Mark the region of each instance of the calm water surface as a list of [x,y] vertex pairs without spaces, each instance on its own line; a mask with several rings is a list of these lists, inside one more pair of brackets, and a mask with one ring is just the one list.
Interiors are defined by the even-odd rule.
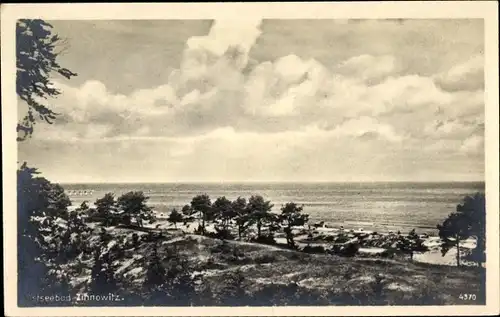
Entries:
[[179,208],[189,203],[193,196],[204,193],[209,195],[213,200],[220,196],[225,196],[229,199],[234,199],[240,196],[247,198],[255,194],[262,195],[274,204],[273,211],[278,212],[283,203],[292,201],[304,205],[304,212],[309,214],[312,222],[321,221],[337,226],[342,225],[347,228],[359,228],[382,231],[399,230],[403,232],[416,228],[418,232],[435,232],[436,225],[444,220],[448,214],[454,211],[456,206],[465,195],[480,191],[484,193],[484,183],[471,182],[457,183],[263,183],[249,183],[243,184],[227,183],[193,184],[179,183],[157,184],[62,184],[67,191],[75,206],[86,200],[91,203],[108,192],[113,192],[117,196],[128,191],[135,190],[142,190],[150,197],[149,202],[159,215],[168,213],[172,208]]

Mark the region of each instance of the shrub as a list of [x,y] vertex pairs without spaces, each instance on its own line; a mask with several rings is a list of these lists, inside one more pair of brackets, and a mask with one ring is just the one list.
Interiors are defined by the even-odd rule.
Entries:
[[347,235],[343,234],[341,234],[334,239],[335,243],[344,243],[350,240],[350,239]]
[[229,229],[223,228],[215,227],[216,232],[214,233],[211,232],[206,234],[207,236],[218,239],[225,240],[231,240],[235,238],[235,237],[231,232]]
[[204,228],[201,224],[194,230],[194,234],[203,235],[204,233]]
[[359,243],[348,243],[350,244],[342,245],[334,245],[331,251],[335,254],[342,256],[351,257],[358,253],[360,247]]
[[137,247],[139,244],[139,237],[137,233],[133,233],[132,236],[132,244],[134,248],[138,248]]
[[381,257],[386,258],[393,258],[395,254],[395,251],[393,250],[387,250],[383,251],[380,255]]
[[251,241],[254,242],[271,245],[276,245],[276,242],[274,238],[274,235],[270,234],[268,235],[262,235],[259,237],[252,238]]
[[239,270],[232,274],[226,274],[223,278],[224,281],[226,281],[225,285],[220,296],[220,301],[222,305],[229,305],[233,306],[236,305],[240,306],[248,303],[246,299],[249,297],[246,294],[244,285],[245,281],[245,277],[240,270]]
[[324,253],[326,252],[324,247],[322,246],[305,246],[302,250],[303,252],[310,253]]

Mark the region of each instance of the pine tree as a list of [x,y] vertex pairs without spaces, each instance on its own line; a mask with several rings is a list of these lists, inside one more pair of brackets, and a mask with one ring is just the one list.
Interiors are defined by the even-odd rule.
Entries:
[[248,208],[247,204],[246,199],[242,197],[238,197],[237,199],[232,202],[232,209],[235,214],[236,225],[238,226],[238,236],[241,241],[243,234],[247,231],[249,227],[253,225],[253,220],[250,214],[251,210]]
[[131,191],[124,194],[117,199],[117,207],[123,212],[124,222],[127,224],[129,224],[131,218],[135,218],[137,225],[143,227],[143,220],[149,221],[153,221],[154,217],[152,208],[147,205],[149,197],[145,196],[142,191]]
[[23,133],[18,137],[18,141],[22,141],[31,136],[37,119],[43,120],[45,122],[51,124],[58,114],[51,109],[46,103],[41,101],[50,97],[55,97],[62,92],[54,87],[51,77],[52,73],[58,73],[67,79],[77,75],[77,74],[65,68],[60,66],[57,60],[61,52],[57,50],[57,46],[64,44],[61,38],[53,32],[52,25],[40,19],[18,19],[16,26],[16,93],[21,100],[26,103],[29,110],[17,127],[18,133]]
[[284,232],[285,232],[288,246],[295,248],[295,243],[293,238],[292,229],[293,226],[301,226],[308,222],[309,215],[305,214],[302,214],[303,206],[299,206],[292,202],[285,204],[281,209],[282,213],[279,217],[280,222],[285,225]]
[[231,236],[230,228],[231,220],[237,215],[233,209],[233,203],[224,196],[216,199],[212,206],[214,215],[214,217],[218,223],[218,225],[216,228],[219,238],[224,239],[232,237]]
[[273,206],[269,201],[265,201],[263,197],[259,195],[255,196],[251,196],[248,202],[248,208],[250,212],[250,216],[257,225],[257,239],[261,239],[262,235],[261,233],[262,229],[262,225],[268,222],[271,218],[270,212]]
[[410,255],[410,259],[413,260],[414,251],[415,252],[425,252],[429,250],[428,247],[423,244],[424,242],[416,233],[414,228],[406,237],[402,236],[400,236],[398,241],[397,244],[397,248],[402,251],[402,252]]
[[178,222],[182,222],[183,218],[183,215],[180,213],[174,208],[171,212],[168,218],[168,221],[174,224],[175,228],[177,228],[177,224]]
[[117,207],[116,205],[116,201],[112,193],[106,193],[102,198],[98,199],[94,203],[96,207],[96,215],[102,219],[102,225],[107,226],[111,226],[114,213]]
[[[439,231],[439,235],[443,241],[441,248],[443,257],[451,248],[455,247],[457,252],[456,258],[457,262],[457,266],[460,266],[460,241],[468,238],[471,236],[476,236],[477,240],[477,253],[484,255],[485,239],[485,220],[486,216],[485,205],[485,194],[477,193],[472,196],[467,196],[463,199],[462,203],[457,205],[456,211],[448,216],[442,224],[437,226]],[[475,259],[484,260],[482,256]]]
[[90,290],[90,293],[97,295],[106,295],[110,293],[116,294],[118,290],[117,280],[115,278],[114,273],[114,269],[112,263],[112,258],[109,252],[99,255],[100,252],[96,252],[94,265],[91,271],[91,282],[89,286]]
[[153,253],[147,267],[146,276],[143,286],[147,296],[153,305],[157,304],[161,304],[162,299],[164,301],[168,295],[168,293],[165,288],[166,288],[166,271],[158,254],[158,247],[156,242],[153,249]]
[[198,213],[200,221],[201,221],[200,226],[200,230],[203,235],[205,235],[205,223],[213,219],[213,213],[212,204],[209,196],[205,194],[199,195],[194,197],[191,202],[191,208],[194,213]]

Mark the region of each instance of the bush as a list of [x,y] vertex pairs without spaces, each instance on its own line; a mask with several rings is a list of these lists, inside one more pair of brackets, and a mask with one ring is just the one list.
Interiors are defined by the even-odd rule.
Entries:
[[350,240],[350,238],[346,235],[342,234],[338,236],[334,239],[335,244],[336,243],[344,243]]
[[348,243],[350,244],[342,245],[334,245],[332,249],[332,253],[342,256],[351,257],[355,255],[356,255],[359,250],[360,247],[359,243]]
[[274,238],[274,235],[270,235],[272,234],[268,235],[263,235],[259,237],[252,238],[251,241],[253,242],[265,244],[271,245],[275,245],[277,244]]
[[132,244],[134,248],[137,248],[139,244],[139,237],[137,233],[133,233],[132,236]]
[[239,306],[248,304],[247,300],[248,296],[246,294],[244,285],[245,281],[245,278],[242,272],[238,270],[234,273],[230,274],[226,274],[223,278],[225,285],[220,296],[220,301],[222,305],[229,305],[233,306],[237,305]]
[[325,253],[326,251],[324,247],[322,246],[305,246],[302,251],[308,253]]
[[204,229],[201,224],[194,230],[194,234],[201,235],[205,234],[204,233]]
[[381,257],[386,258],[393,258],[395,253],[395,251],[393,250],[387,250],[383,251],[380,255]]
[[231,232],[230,230],[216,227],[215,230],[216,230],[215,234],[214,232],[207,232],[204,234],[208,237],[210,237],[216,239],[227,240],[231,240],[235,238],[235,237]]

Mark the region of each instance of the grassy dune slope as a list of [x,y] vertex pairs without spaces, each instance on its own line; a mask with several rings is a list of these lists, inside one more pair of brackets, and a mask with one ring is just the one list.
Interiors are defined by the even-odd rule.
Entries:
[[[484,299],[481,280],[484,270],[476,267],[459,267],[437,266],[401,260],[379,258],[357,257],[346,258],[333,255],[317,254],[309,254],[266,245],[235,241],[226,241],[176,232],[171,232],[158,241],[160,257],[167,263],[169,254],[179,253],[187,258],[190,267],[195,273],[203,275],[203,282],[198,285],[201,294],[207,294],[205,300],[201,300],[200,305],[357,305],[388,305],[484,304]],[[132,293],[139,294],[145,277],[147,261],[152,252],[154,242],[142,241],[137,247],[125,250],[122,258],[118,260],[116,274],[120,280],[127,281],[126,289]],[[77,287],[83,287],[86,282],[84,276],[88,275],[92,264],[90,260],[86,269],[79,268],[80,276],[75,272],[74,281]],[[459,298],[461,293],[478,294],[475,301],[465,302]],[[116,238],[122,239],[131,235],[132,231],[120,229],[113,233]],[[233,294],[233,299],[228,298],[228,294]]]

